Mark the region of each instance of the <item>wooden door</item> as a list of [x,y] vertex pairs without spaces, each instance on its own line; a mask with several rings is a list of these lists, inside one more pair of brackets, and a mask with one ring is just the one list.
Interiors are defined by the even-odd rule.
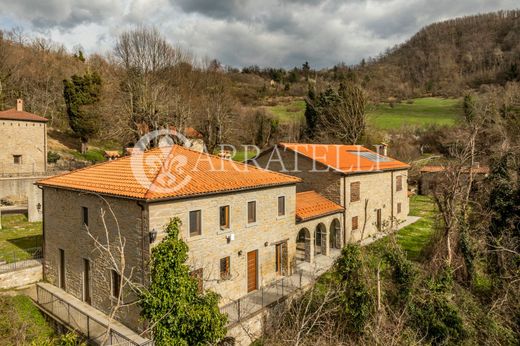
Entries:
[[381,209],[377,209],[376,220],[376,226],[378,231],[381,231],[382,227],[382,222]]
[[64,290],[66,289],[65,269],[65,254],[63,249],[59,249],[59,269],[58,275],[59,283],[59,287]]
[[255,291],[258,287],[257,283],[258,283],[257,273],[258,263],[258,255],[257,250],[253,250],[255,251],[248,252],[247,255],[247,280],[248,292]]

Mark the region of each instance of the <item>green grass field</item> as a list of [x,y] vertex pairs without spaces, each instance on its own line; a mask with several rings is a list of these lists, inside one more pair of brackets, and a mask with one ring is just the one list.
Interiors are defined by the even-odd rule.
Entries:
[[[454,125],[461,116],[462,108],[460,99],[449,99],[432,97],[414,99],[407,102],[397,103],[392,107],[386,103],[370,106],[367,114],[369,124],[377,128],[385,130],[399,128],[405,126],[448,125],[449,126]],[[305,102],[302,100],[296,100],[291,103],[267,107],[267,110],[278,118],[281,122],[304,121]]]
[[461,116],[462,110],[461,99],[451,99],[428,97],[424,98],[412,99],[413,103],[408,103],[404,101],[401,103],[396,103],[393,107],[385,103],[369,107],[368,118],[368,122],[373,126],[382,129],[393,129],[405,126],[444,125],[450,126],[455,124]]
[[434,232],[436,210],[436,206],[431,196],[425,196],[413,195],[410,200],[410,215],[415,216],[419,216],[422,218],[414,223],[398,231],[397,236],[397,241],[407,253],[410,260],[419,260],[422,250],[428,243]]
[[26,250],[37,247],[40,247],[42,243],[42,222],[28,222],[26,216],[17,214],[18,215],[2,215],[2,228],[0,231],[0,260],[4,260],[8,262],[12,262],[29,258],[30,254]]

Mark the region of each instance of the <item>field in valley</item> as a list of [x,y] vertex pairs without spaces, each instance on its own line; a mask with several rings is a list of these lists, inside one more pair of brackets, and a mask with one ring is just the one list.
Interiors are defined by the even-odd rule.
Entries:
[[[368,108],[368,120],[369,124],[376,128],[386,130],[400,128],[404,126],[422,126],[433,125],[450,126],[455,124],[461,116],[462,110],[461,100],[433,97],[428,97],[414,99],[393,104],[393,106],[388,103],[383,103],[376,105],[370,105]],[[304,121],[305,102],[302,100],[294,100],[294,101],[273,106],[266,107],[268,111],[274,115],[282,122]]]

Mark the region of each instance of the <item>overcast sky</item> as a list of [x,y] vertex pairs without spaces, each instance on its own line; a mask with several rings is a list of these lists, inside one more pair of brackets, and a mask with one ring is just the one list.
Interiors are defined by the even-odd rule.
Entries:
[[152,0],[0,0],[0,29],[8,30],[18,26],[31,36],[40,35],[61,43],[70,49],[79,44],[89,53],[95,52],[106,53],[111,51],[115,38],[121,31],[140,24],[154,25],[173,43],[188,49],[199,57],[218,58],[222,63],[238,67],[253,65],[287,67],[299,66],[305,61],[309,61],[312,67],[317,68],[333,65],[338,62],[357,63],[362,57],[376,56],[387,48],[404,41],[426,24],[459,16],[520,7],[517,0],[325,0]]

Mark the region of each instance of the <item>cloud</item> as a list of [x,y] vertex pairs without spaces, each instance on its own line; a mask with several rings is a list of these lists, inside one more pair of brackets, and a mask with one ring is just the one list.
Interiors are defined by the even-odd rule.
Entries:
[[375,56],[387,48],[404,41],[425,25],[453,17],[517,7],[516,1],[508,0],[414,0],[243,0],[38,0],[0,0],[0,28],[9,29],[15,23],[34,33],[50,33],[51,38],[71,47],[80,43],[89,52],[110,50],[118,33],[135,25],[155,25],[172,42],[190,50],[200,57],[218,58],[223,63],[235,66],[246,66],[251,65],[292,67],[301,65],[305,61],[318,68],[332,65],[339,62],[356,63],[364,57]]

